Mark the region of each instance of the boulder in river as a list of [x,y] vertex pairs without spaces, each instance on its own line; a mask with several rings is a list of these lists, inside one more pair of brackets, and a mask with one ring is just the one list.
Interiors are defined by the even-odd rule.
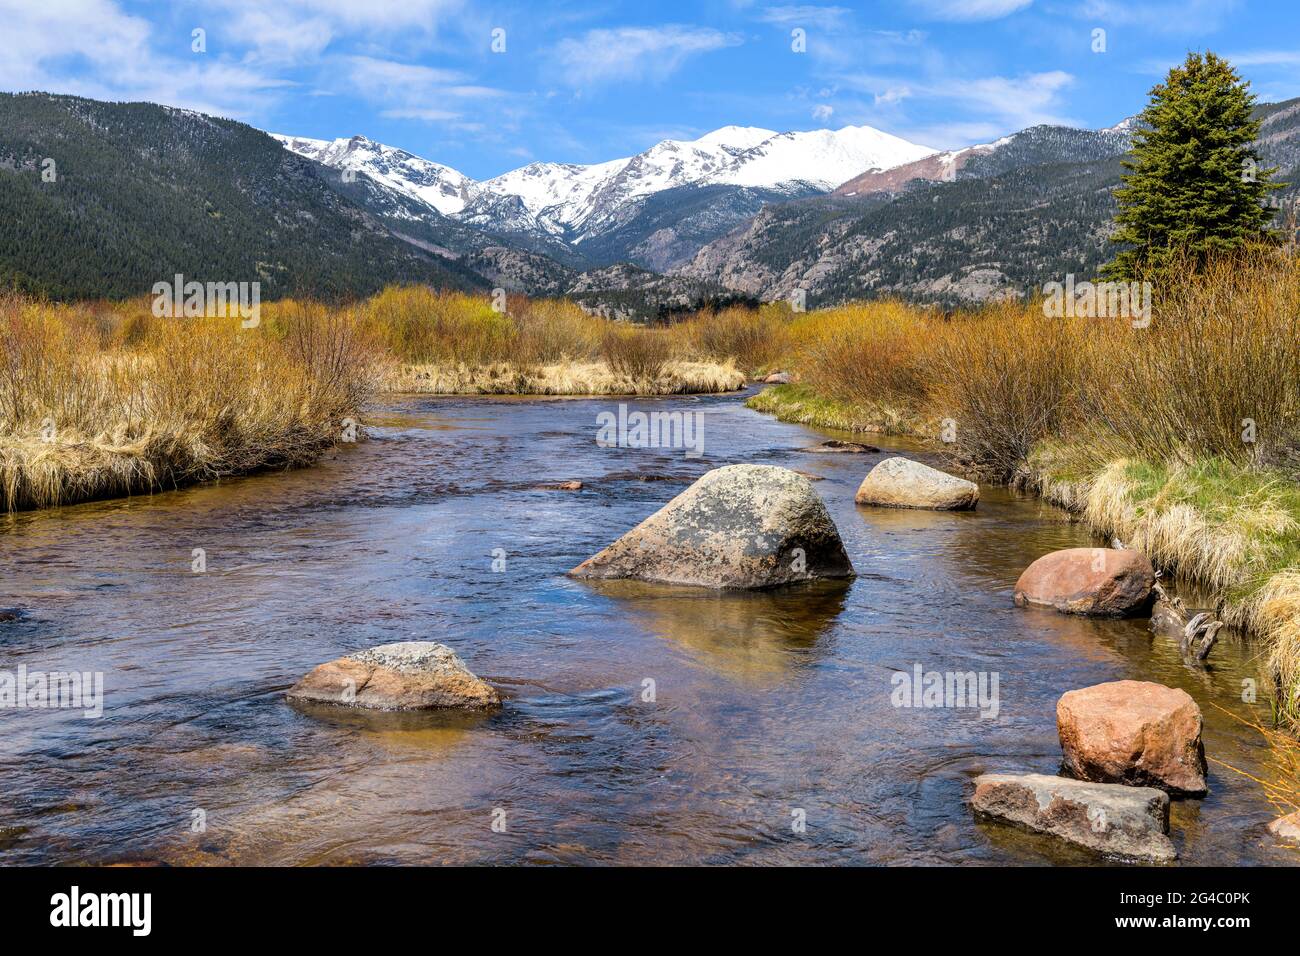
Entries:
[[420,641],[394,643],[373,647],[317,666],[288,691],[289,699],[395,711],[443,709],[448,708],[478,710],[498,706],[501,700],[496,690],[473,674],[450,648],[440,643]]
[[1151,604],[1155,573],[1149,559],[1139,551],[1105,548],[1072,548],[1049,553],[1037,559],[1022,573],[1015,587],[1015,603],[1019,608],[1034,605],[1051,607],[1063,613],[1110,617],[1123,617],[1144,612]]
[[979,489],[977,484],[912,460],[900,457],[892,457],[879,462],[868,474],[859,487],[854,500],[859,504],[884,507],[941,510],[970,510],[976,507],[979,497]]
[[1017,824],[1111,856],[1151,862],[1170,862],[1178,855],[1168,836],[1170,797],[1160,789],[1088,782],[1041,774],[992,774],[978,776],[972,806],[978,813]]
[[1066,692],[1057,703],[1058,732],[1063,750],[1065,772],[1084,780],[1157,787],[1179,796],[1203,795],[1207,792],[1206,775],[1207,766],[1201,737],[1203,721],[1199,707],[1185,691],[1150,682],[1122,680]]
[[773,466],[741,464],[710,470],[674,499],[609,546],[568,572],[576,578],[627,579],[725,589],[756,589],[818,579],[849,578],[855,573],[832,519],[808,479],[788,469]]

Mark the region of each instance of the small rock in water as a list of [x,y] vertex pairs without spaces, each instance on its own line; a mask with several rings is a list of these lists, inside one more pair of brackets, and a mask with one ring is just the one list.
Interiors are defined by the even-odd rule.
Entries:
[[11,622],[21,619],[25,613],[22,608],[14,607],[0,607],[0,622]]
[[1178,796],[1204,795],[1207,791],[1206,776],[1207,766],[1201,737],[1203,721],[1199,707],[1185,691],[1150,682],[1122,680],[1066,692],[1057,703],[1058,732],[1064,753],[1064,771],[1080,779],[1160,788]]
[[374,647],[319,665],[305,676],[287,692],[289,699],[393,711],[450,708],[478,710],[500,705],[500,697],[495,689],[474,675],[448,646],[434,642],[399,642]]
[[802,470],[794,469],[795,473],[804,477],[812,481],[819,481],[826,480],[824,476]]
[[1034,561],[1021,575],[1016,585],[1014,600],[1017,607],[1035,605],[1052,607],[1063,613],[1094,616],[1123,617],[1143,612],[1150,606],[1155,582],[1155,571],[1146,555],[1136,551],[1101,548],[1071,548],[1050,553]]
[[1169,796],[1159,789],[1087,782],[1040,774],[994,774],[978,776],[972,806],[976,812],[1052,835],[1079,846],[1120,858],[1167,863],[1176,859],[1178,854],[1169,838]]
[[976,508],[979,498],[979,488],[975,483],[946,473],[916,461],[894,456],[879,462],[868,474],[861,484],[855,496],[856,504],[883,507],[937,510],[968,510]]
[[576,480],[570,480],[561,482],[540,484],[534,487],[538,490],[552,490],[571,491],[582,490],[583,486],[583,482]]
[[868,454],[878,453],[882,450],[876,446],[857,442],[834,439],[830,439],[819,444],[802,450],[806,452],[823,453]]
[[1300,844],[1300,811],[1296,811],[1271,821],[1268,826],[1269,831],[1278,837],[1293,843]]
[[608,547],[569,572],[574,578],[625,579],[726,589],[756,589],[809,580],[853,577],[854,571],[832,519],[808,479],[788,469],[761,465],[733,465],[711,470],[666,505]]

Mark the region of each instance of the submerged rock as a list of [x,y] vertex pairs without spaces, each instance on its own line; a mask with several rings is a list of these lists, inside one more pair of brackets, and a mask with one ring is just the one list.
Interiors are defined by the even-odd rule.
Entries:
[[820,453],[869,454],[879,453],[881,449],[876,446],[857,442],[835,439],[831,439],[802,450],[806,452]]
[[1138,551],[1101,548],[1071,548],[1050,553],[1036,560],[1022,573],[1015,587],[1015,604],[1020,607],[1035,605],[1052,607],[1063,613],[1095,616],[1122,617],[1144,612],[1151,604],[1155,573],[1150,560]]
[[576,480],[570,480],[566,481],[540,484],[534,487],[538,490],[552,490],[571,491],[582,490],[583,486],[583,482]]
[[1185,691],[1150,682],[1122,680],[1066,692],[1057,703],[1057,721],[1066,772],[1080,779],[1157,787],[1176,795],[1202,795],[1207,792],[1206,775],[1207,766],[1202,741],[1202,713],[1195,702]]
[[869,472],[856,493],[855,500],[858,504],[885,507],[939,510],[969,510],[976,507],[979,497],[979,488],[975,483],[946,473],[916,461],[899,457],[882,460]]
[[666,505],[608,547],[568,572],[574,577],[604,579],[620,578],[725,589],[754,589],[816,579],[852,577],[854,572],[834,523],[808,479],[784,468],[759,465],[733,465],[711,470]]
[[1166,862],[1176,860],[1178,854],[1169,838],[1169,796],[1159,789],[1087,782],[1040,774],[992,774],[978,776],[972,806],[976,812],[1052,835],[1076,845],[1113,856],[1143,861]]
[[25,616],[25,612],[22,608],[14,607],[0,607],[0,622],[10,622],[19,620]]
[[319,665],[305,676],[287,692],[289,699],[384,710],[421,710],[445,708],[482,709],[497,706],[501,700],[496,690],[473,674],[449,647],[435,642],[398,642],[375,647]]

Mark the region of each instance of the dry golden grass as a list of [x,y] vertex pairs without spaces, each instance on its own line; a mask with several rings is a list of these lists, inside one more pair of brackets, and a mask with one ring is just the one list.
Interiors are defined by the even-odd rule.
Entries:
[[369,390],[370,359],[360,327],[340,316],[304,307],[286,311],[273,326],[245,330],[233,319],[153,319],[145,301],[118,308],[53,306],[10,296],[0,299],[0,509],[13,510],[165,488],[200,480],[310,462],[343,434],[343,419],[357,414]]
[[732,362],[697,362],[671,358],[660,365],[653,377],[613,370],[605,361],[575,362],[521,367],[508,361],[485,365],[416,365],[393,363],[387,366],[381,378],[381,386],[385,391],[449,395],[462,394],[506,395],[656,395],[725,392],[743,388],[745,377]]

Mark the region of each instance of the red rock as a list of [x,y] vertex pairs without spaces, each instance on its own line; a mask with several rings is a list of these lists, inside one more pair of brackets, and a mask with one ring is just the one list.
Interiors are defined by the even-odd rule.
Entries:
[[1203,722],[1199,707],[1186,692],[1155,683],[1123,680],[1071,691],[1061,696],[1057,706],[1058,731],[1064,754],[1064,772],[1083,780],[1156,787],[1176,795],[1203,795],[1206,791],[1206,761],[1201,737]]
[[1015,589],[1015,604],[1020,607],[1033,605],[1050,606],[1063,613],[1097,616],[1122,617],[1142,612],[1150,606],[1155,576],[1150,560],[1139,551],[1102,548],[1073,548],[1050,553],[1034,561],[1020,576]]

